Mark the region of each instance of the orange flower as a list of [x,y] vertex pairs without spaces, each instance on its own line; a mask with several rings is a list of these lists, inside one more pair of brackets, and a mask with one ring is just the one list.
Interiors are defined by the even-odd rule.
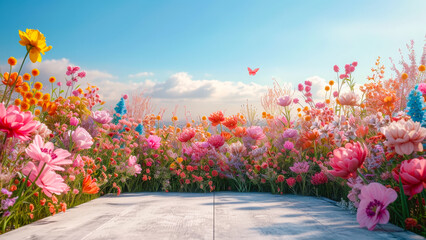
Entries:
[[89,175],[88,175],[84,178],[83,183],[83,193],[91,194],[95,194],[99,192],[100,189],[99,188],[96,183],[96,180],[94,179]]
[[203,121],[206,121],[207,119],[206,115],[205,117],[204,115],[202,118]]
[[244,127],[236,127],[233,132],[234,136],[237,137],[242,137],[246,135],[246,128]]
[[37,90],[41,90],[43,86],[43,84],[39,82],[37,82],[34,84],[34,88]]
[[327,99],[325,100],[326,104],[330,104],[330,99]]
[[424,65],[420,65],[418,68],[419,71],[422,72],[426,70],[426,66]]
[[23,83],[22,87],[22,91],[24,92],[28,92],[30,89],[29,85],[27,84],[29,83]]
[[330,80],[329,83],[330,86],[333,86],[334,85],[334,81],[332,80]]
[[37,100],[36,98],[31,98],[29,102],[31,106],[32,105],[36,105],[38,101]]
[[329,85],[328,87],[327,85],[325,88],[325,91],[329,91],[330,89]]
[[25,111],[29,109],[30,105],[26,102],[21,102],[21,111]]
[[52,83],[54,83],[56,80],[56,78],[52,76],[52,77],[49,78],[49,82]]
[[228,132],[221,132],[221,136],[226,140],[224,141],[227,141],[233,136]]
[[225,119],[223,114],[222,111],[218,111],[218,112],[213,113],[207,118],[211,121],[212,125],[213,126],[217,126],[217,125],[222,123]]
[[33,97],[33,94],[30,92],[26,92],[25,94],[25,98],[29,99]]
[[186,125],[187,128],[191,127],[191,125],[192,124],[188,123]]
[[401,75],[401,79],[404,80],[408,79],[408,74],[407,73],[404,73]]
[[8,65],[9,63],[12,67],[13,66],[17,64],[17,60],[13,57],[10,57],[8,60]]
[[37,100],[38,99],[42,98],[43,94],[44,93],[42,93],[38,91],[37,91],[34,96]]
[[161,116],[159,115],[155,118],[159,121],[161,120]]
[[18,106],[21,104],[21,101],[18,97],[17,99],[15,99],[14,103],[17,107]]
[[307,115],[304,117],[305,121],[310,121],[311,120],[311,116],[309,115]]
[[3,76],[5,78],[2,81],[2,83],[9,86],[13,86],[15,83],[15,87],[18,87],[22,85],[23,83],[22,78],[20,75],[18,78],[18,74],[17,72],[13,72],[9,77],[9,73],[7,72],[5,72]]
[[40,73],[38,69],[33,69],[31,72],[34,77],[39,75],[39,73]]
[[224,121],[223,120],[223,125],[227,127],[227,128],[231,130],[237,127],[238,121],[238,116],[234,115],[232,116],[226,117]]
[[29,81],[31,79],[31,75],[27,73],[26,72],[23,76],[24,81]]
[[50,101],[50,95],[51,94],[47,93],[43,95],[42,100],[45,101]]
[[34,113],[36,116],[40,115],[40,110],[38,109],[36,109]]

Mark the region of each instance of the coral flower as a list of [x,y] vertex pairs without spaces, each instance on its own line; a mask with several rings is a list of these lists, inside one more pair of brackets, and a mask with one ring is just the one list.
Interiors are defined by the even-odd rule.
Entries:
[[399,174],[393,171],[392,173],[395,180],[399,183],[399,177],[401,177],[401,181],[403,186],[404,192],[406,195],[410,196],[410,199],[415,195],[422,192],[425,187],[426,189],[426,159],[422,158],[414,158],[416,159],[406,160],[401,163]]
[[291,97],[287,95],[287,96],[280,97],[277,101],[277,104],[283,107],[289,106],[292,102],[292,101]]
[[340,177],[347,179],[355,175],[358,168],[361,167],[366,158],[368,154],[368,150],[366,146],[358,142],[354,143],[355,144],[348,143],[344,146],[334,150],[333,153],[334,156],[330,159],[330,165],[334,169],[329,171],[333,176]]
[[362,187],[361,192],[359,196],[360,202],[357,213],[357,220],[361,227],[366,227],[370,230],[373,230],[377,224],[385,224],[389,222],[390,215],[386,207],[397,199],[397,195],[396,191],[391,188],[387,188],[379,183],[374,182]]
[[211,121],[212,125],[213,126],[217,126],[217,125],[222,123],[225,119],[223,114],[222,111],[218,111],[218,112],[213,113],[207,118]]
[[208,143],[213,146],[213,147],[218,148],[224,145],[225,141],[223,137],[220,135],[214,135],[208,138]]
[[382,129],[382,133],[386,136],[386,140],[385,145],[389,147],[394,147],[397,154],[402,155],[408,155],[416,151],[423,151],[423,147],[422,142],[426,136],[426,128],[422,128],[419,122],[413,122],[411,119],[407,121],[402,119],[396,122],[393,122],[388,126],[386,128]]
[[224,138],[225,141],[227,141],[232,137],[231,133],[223,131],[220,135]]
[[93,139],[89,133],[85,129],[81,127],[77,127],[77,129],[71,133],[73,143],[80,149],[90,149],[93,144]]
[[178,140],[181,142],[187,142],[191,140],[195,135],[196,133],[194,129],[192,128],[187,128],[179,135]]
[[21,112],[17,106],[12,105],[5,109],[4,104],[0,102],[0,131],[4,132],[8,138],[13,137],[17,138],[23,141],[29,140],[29,135],[37,129],[39,125],[38,121],[33,120],[33,116],[31,112]]
[[56,194],[59,195],[63,192],[68,191],[69,187],[64,183],[64,179],[58,174],[55,173],[49,166],[45,166],[45,167],[41,173],[40,172],[43,167],[44,163],[41,161],[37,167],[33,162],[29,162],[21,172],[29,177],[30,181],[34,182],[38,175],[39,176],[35,184],[40,187],[45,194],[49,197],[52,197],[52,194]]
[[236,127],[233,132],[234,136],[237,137],[242,137],[246,135],[246,128],[244,127]]
[[357,104],[358,97],[356,93],[354,92],[349,92],[341,94],[340,95],[338,99],[341,105],[356,106]]
[[61,171],[65,170],[57,165],[63,165],[72,164],[72,160],[67,159],[71,154],[67,151],[63,149],[58,149],[54,150],[54,146],[52,142],[45,143],[40,135],[36,135],[33,142],[24,150],[34,161],[38,161],[46,163],[52,170],[57,170]]
[[238,116],[234,115],[232,116],[226,117],[224,121],[223,120],[223,125],[227,127],[228,129],[232,130],[236,128],[238,123],[238,118],[239,120]]
[[38,62],[36,61],[41,62],[42,59],[41,54],[43,54],[48,51],[52,48],[51,46],[47,46],[46,43],[45,38],[43,34],[37,30],[31,29],[26,29],[26,33],[19,30],[19,35],[21,39],[19,42],[22,46],[26,46],[27,50],[30,50],[29,55],[30,59],[33,63]]
[[93,178],[89,175],[88,175],[84,178],[83,182],[82,191],[84,193],[91,194],[95,194],[99,192],[100,188],[97,186],[96,181],[95,179],[91,179]]
[[161,144],[161,138],[155,135],[150,135],[146,140],[150,148],[155,150],[159,148]]

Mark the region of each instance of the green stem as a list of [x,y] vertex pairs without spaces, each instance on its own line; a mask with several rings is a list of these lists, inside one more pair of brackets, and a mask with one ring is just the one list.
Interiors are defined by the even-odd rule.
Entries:
[[[29,54],[29,53],[32,48],[32,47],[31,45],[28,49],[26,54],[21,64],[20,69],[19,69],[17,78],[14,83],[11,87],[11,89],[6,105],[5,103],[5,107],[7,107],[9,103],[11,96],[13,93],[13,91],[18,81],[19,76],[26,59]],[[9,77],[10,79],[11,74],[10,72]]]

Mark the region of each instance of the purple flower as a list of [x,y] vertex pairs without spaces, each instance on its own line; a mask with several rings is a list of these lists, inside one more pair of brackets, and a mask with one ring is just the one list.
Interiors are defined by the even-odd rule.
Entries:
[[13,193],[4,188],[2,188],[1,191],[1,193],[6,195],[10,198],[12,194]]
[[7,210],[9,207],[14,205],[16,200],[19,197],[16,197],[12,198],[8,198],[1,201],[2,208],[3,210]]

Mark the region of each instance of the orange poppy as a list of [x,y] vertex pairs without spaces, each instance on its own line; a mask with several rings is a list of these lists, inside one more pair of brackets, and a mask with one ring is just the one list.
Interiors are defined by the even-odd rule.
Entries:
[[83,193],[91,194],[95,194],[99,192],[100,189],[99,188],[96,183],[96,180],[94,179],[89,175],[88,175],[84,178],[83,183]]

